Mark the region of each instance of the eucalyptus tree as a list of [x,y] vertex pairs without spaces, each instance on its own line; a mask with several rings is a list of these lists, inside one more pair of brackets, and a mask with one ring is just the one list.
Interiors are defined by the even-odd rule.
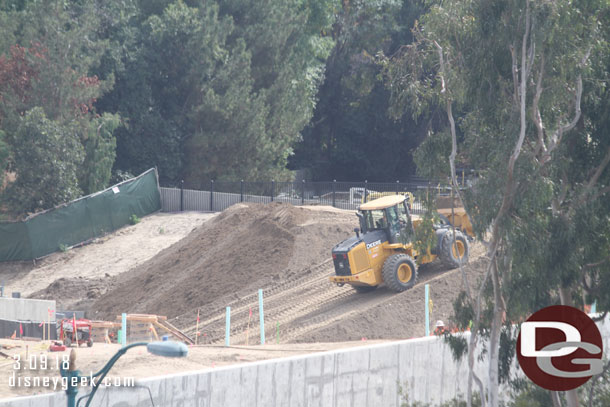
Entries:
[[[472,167],[479,175],[476,184],[463,197],[479,237],[484,240],[487,250],[487,266],[482,282],[469,282],[464,273],[465,291],[457,307],[473,317],[473,327],[468,346],[469,372],[468,402],[470,406],[474,382],[489,405],[497,407],[500,376],[507,376],[506,361],[500,363],[500,353],[510,359],[512,352],[501,349],[502,338],[511,332],[502,330],[502,325],[514,321],[543,306],[554,303],[574,304],[572,294],[590,282],[602,303],[600,285],[607,279],[608,231],[606,205],[610,153],[607,133],[598,131],[599,119],[583,113],[583,101],[602,92],[608,78],[592,67],[599,66],[607,44],[602,28],[608,5],[602,1],[548,1],[508,0],[504,1],[467,0],[435,2],[414,30],[417,39],[383,61],[388,86],[393,93],[394,109],[413,111],[417,116],[442,109],[446,116],[446,130],[430,135],[419,148],[415,158],[423,175],[446,174],[456,186],[455,162]],[[478,378],[472,370],[482,331],[489,335],[487,378]],[[579,395],[573,391],[567,394],[568,405],[576,407]]]

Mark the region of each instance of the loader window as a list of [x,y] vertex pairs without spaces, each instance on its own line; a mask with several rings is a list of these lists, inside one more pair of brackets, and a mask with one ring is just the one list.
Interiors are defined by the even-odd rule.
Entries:
[[368,230],[378,229],[382,229],[386,228],[388,224],[387,222],[387,218],[384,210],[371,210],[369,211],[363,211],[364,219]]
[[398,219],[400,223],[406,226],[408,222],[408,216],[404,204],[399,204],[398,207]]
[[412,241],[414,236],[414,231],[409,212],[405,204],[406,202],[397,206],[398,210],[398,218],[400,225],[400,234],[399,241],[404,244],[406,244]]

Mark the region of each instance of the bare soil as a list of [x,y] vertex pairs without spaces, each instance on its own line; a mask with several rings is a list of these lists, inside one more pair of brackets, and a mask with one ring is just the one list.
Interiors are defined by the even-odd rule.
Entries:
[[[447,270],[439,261],[420,267],[418,282],[413,288],[402,293],[396,293],[383,286],[372,292],[360,294],[348,286],[340,287],[330,283],[327,278],[334,274],[332,261],[328,260],[303,271],[302,275],[268,286],[264,291],[265,335],[275,340],[279,336],[281,343],[349,341],[365,339],[403,339],[425,336],[425,285],[429,283],[431,304],[430,319],[431,331],[437,320],[442,320],[449,328],[452,324],[453,302],[463,287],[463,278],[459,269]],[[237,300],[228,295],[218,300],[215,304],[202,310],[198,332],[200,342],[219,344],[225,340],[225,306],[231,306],[231,341],[236,344],[259,343],[260,333],[257,294],[253,292],[248,296]],[[471,248],[471,261],[464,269],[471,284],[475,283],[483,276],[485,261],[481,258],[484,250],[481,244],[474,244]],[[176,318],[171,322],[192,336],[196,336],[196,310]]]
[[265,288],[306,275],[311,268],[322,261],[329,260],[332,247],[351,233],[356,216],[347,211],[312,210],[283,203],[259,204],[249,203],[235,205],[196,229],[185,238],[129,272],[120,276],[116,283],[116,289],[109,291],[93,304],[92,313],[96,318],[112,318],[122,312],[156,314],[177,317],[201,308],[206,312],[230,301],[238,301],[260,288]]
[[23,297],[45,298],[57,300],[59,309],[70,308],[81,300],[100,296],[112,282],[112,277],[125,273],[138,265],[155,256],[163,249],[184,238],[190,231],[216,215],[207,213],[191,212],[184,212],[176,214],[157,213],[143,218],[139,224],[127,226],[94,241],[87,245],[52,254],[36,262],[22,262],[0,263],[0,279],[5,285],[5,293],[20,292]]
[[[334,272],[330,254],[333,246],[353,233],[357,220],[353,212],[324,207],[297,207],[283,203],[235,205],[196,229],[191,234],[140,266],[119,277],[113,288],[95,302],[91,310],[96,319],[115,319],[120,312],[161,314],[169,317],[171,322],[202,343],[219,344],[224,343],[226,307],[231,307],[231,326],[232,344],[259,343],[258,289],[263,288],[266,329],[266,336],[285,342],[323,342],[368,339],[396,339],[424,336],[424,286],[429,283],[432,303],[431,326],[439,319],[449,325],[454,300],[462,289],[462,275],[458,269],[448,270],[438,261],[420,267],[418,282],[414,288],[402,293],[396,293],[383,286],[370,293],[358,294],[349,286],[339,287],[330,283],[329,278]],[[483,270],[483,246],[473,243],[470,252],[470,264],[464,268],[471,281],[477,281]],[[195,322],[200,311],[200,323]]]
[[[359,341],[343,343],[292,344],[288,346],[284,344],[272,344],[246,347],[234,346],[229,347],[208,345],[189,347],[189,352],[186,358],[167,358],[149,354],[144,347],[132,349],[119,359],[109,374],[109,378],[133,378],[138,379],[169,374],[186,372],[269,359],[315,353],[336,349],[353,347],[382,342],[384,341]],[[24,385],[23,379],[27,376],[32,384],[34,377],[42,378],[49,377],[49,381],[60,376],[57,366],[61,366],[62,358],[69,355],[70,350],[59,352],[47,352],[48,343],[23,341],[0,340],[0,345],[18,346],[10,349],[1,350],[11,358],[0,357],[0,399],[5,398],[46,393],[56,391],[62,391],[61,387],[54,389],[52,384],[47,387],[42,386],[30,387]],[[91,348],[73,348],[76,353],[76,366],[83,375],[99,371],[105,364],[121,347],[116,344],[96,344]],[[22,386],[9,386],[9,379],[14,375],[22,378]],[[13,357],[20,356],[21,368],[17,369]],[[47,368],[42,370],[40,362],[45,357],[47,361]],[[85,394],[84,388],[80,394]],[[28,348],[26,357],[26,344]]]
[[[168,316],[171,322],[205,347],[192,347],[189,359],[161,363],[143,350],[129,352],[116,367],[117,374],[139,377],[190,370],[354,345],[343,342],[379,339],[400,339],[423,336],[425,332],[424,313],[424,288],[429,283],[431,302],[430,326],[440,319],[450,326],[454,300],[462,289],[463,276],[459,269],[447,270],[439,261],[420,267],[417,285],[404,293],[395,293],[382,286],[373,292],[358,294],[350,286],[338,287],[327,279],[334,273],[330,252],[333,246],[352,234],[358,222],[354,212],[321,206],[297,207],[277,202],[269,204],[237,204],[218,215],[187,213],[149,216],[137,225],[125,228],[90,245],[49,256],[39,263],[0,264],[0,278],[7,283],[8,291],[18,291],[35,297],[55,299],[61,306],[77,306],[88,311],[88,318],[114,320],[119,312],[150,313]],[[116,345],[96,344],[90,349],[79,349],[79,359],[87,369],[96,370],[116,351]],[[482,277],[485,268],[484,247],[474,242],[470,248],[470,263],[463,269],[472,284]],[[263,289],[267,345],[260,349],[258,289]],[[225,342],[225,307],[231,307],[231,344],[245,346],[250,349],[217,347]],[[32,394],[33,390],[9,390],[0,376],[0,394]],[[0,358],[0,375],[8,374],[12,368]],[[151,360],[158,370],[150,372]],[[199,310],[200,322],[196,322]]]

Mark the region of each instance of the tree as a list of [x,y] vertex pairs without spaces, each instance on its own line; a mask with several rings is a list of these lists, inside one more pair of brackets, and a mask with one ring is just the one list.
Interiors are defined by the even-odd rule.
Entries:
[[[112,86],[113,80],[112,74],[103,81],[89,71],[99,64],[107,42],[97,37],[100,21],[97,15],[95,2],[91,0],[77,3],[37,2],[25,2],[7,12],[0,8],[0,19],[14,18],[15,23],[6,28],[10,35],[18,43],[11,46],[7,53],[0,56],[0,128],[4,131],[10,149],[14,154],[9,155],[8,166],[16,175],[18,181],[15,186],[4,191],[5,196],[11,191],[18,191],[17,196],[8,196],[11,208],[18,214],[20,210],[46,209],[51,205],[57,205],[61,197],[75,197],[75,191],[93,192],[107,186],[115,155],[114,139],[112,133],[119,124],[118,116],[106,115],[100,116],[96,113],[94,105],[98,98]],[[67,149],[65,158],[50,151],[49,156],[65,165],[67,180],[56,185],[67,189],[63,192],[55,190],[43,199],[34,192],[34,185],[44,181],[31,176],[37,170],[38,162],[19,159],[26,147],[24,143],[36,141],[27,135],[36,132],[37,125],[41,131],[54,132],[46,142]],[[79,157],[87,158],[79,163],[80,187],[75,189],[72,184],[72,166]],[[75,134],[82,146],[78,149],[67,140],[64,144],[53,137]],[[28,122],[24,125],[24,116],[30,111]],[[17,199],[21,199],[23,204],[19,206]],[[29,44],[28,48],[19,44]],[[30,198],[26,193],[34,193]],[[80,154],[86,149],[86,155]]]
[[101,190],[107,187],[111,178],[111,172],[115,159],[116,139],[113,133],[120,125],[120,119],[118,115],[105,113],[101,116],[95,117],[88,122],[89,130],[83,140],[83,145],[85,154],[80,173],[80,179],[79,183],[85,194],[90,194]]
[[387,113],[390,108],[390,92],[384,85],[380,75],[381,69],[376,60],[376,54],[380,52],[391,54],[405,41],[410,41],[413,22],[425,9],[420,2],[378,1],[345,1],[332,30],[335,45],[327,61],[325,78],[318,95],[319,100],[312,120],[303,133],[303,141],[298,145],[295,156],[290,161],[291,168],[307,168],[315,180],[363,180],[386,181],[390,179],[404,179],[415,172],[411,152],[421,141],[427,130],[434,124],[429,120],[415,121],[409,114],[402,111],[390,118]]
[[129,119],[128,127],[119,130],[117,141],[117,169],[135,172],[154,165],[159,167],[162,182],[172,182],[184,178],[188,184],[199,186],[210,179],[261,178],[285,178],[290,175],[285,169],[286,162],[301,131],[311,117],[318,85],[322,77],[323,66],[332,42],[322,32],[330,23],[332,0],[263,2],[226,1],[197,3],[159,2],[138,4],[136,16],[125,24],[139,23],[130,58],[122,59],[126,69],[119,73],[115,90],[100,102],[106,111],[118,112]]
[[[446,153],[450,149],[449,167],[438,168],[435,161],[419,156],[419,169],[425,174],[445,172],[455,185],[455,162],[471,166],[480,174],[475,187],[465,194],[465,202],[480,237],[487,236],[488,267],[484,279],[475,291],[464,276],[467,289],[461,300],[461,309],[475,317],[469,348],[470,375],[468,401],[470,406],[473,379],[492,407],[498,405],[502,327],[503,321],[518,320],[533,310],[555,302],[573,304],[569,292],[580,279],[581,269],[570,269],[576,263],[597,265],[608,248],[606,238],[601,243],[584,238],[593,231],[586,227],[601,217],[600,199],[606,194],[605,181],[608,156],[603,143],[594,141],[601,135],[580,131],[584,121],[582,116],[583,78],[591,73],[590,64],[600,46],[600,12],[608,9],[604,2],[536,2],[520,1],[489,2],[485,1],[441,2],[433,6],[417,28],[417,41],[402,48],[392,59],[386,60],[386,73],[397,107],[417,112],[444,107],[448,129],[441,140],[436,134],[426,139],[419,151]],[[488,375],[486,383],[473,375],[472,369],[479,336],[488,331]],[[587,223],[581,216],[584,208],[578,202],[598,207]],[[578,405],[577,392],[567,392],[569,406]],[[592,232],[608,236],[605,221]],[[566,179],[566,165],[581,169]],[[598,90],[605,85],[594,78],[587,83]],[[572,218],[576,223],[574,234],[566,233]],[[461,113],[457,121],[454,117],[454,106]],[[576,154],[575,145],[583,149]]]
[[79,167],[83,160],[83,147],[74,128],[64,127],[47,118],[42,108],[36,107],[25,113],[15,133],[8,138],[12,148],[12,158],[9,170],[16,172],[17,176],[15,181],[9,184],[5,192],[6,202],[14,214],[29,213],[52,207],[58,204],[77,198],[81,193],[78,183]]

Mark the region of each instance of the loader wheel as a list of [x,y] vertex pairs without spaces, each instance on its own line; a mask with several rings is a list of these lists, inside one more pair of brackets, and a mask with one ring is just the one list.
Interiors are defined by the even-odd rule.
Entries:
[[352,287],[357,293],[361,294],[371,292],[375,290],[376,290],[377,286],[357,286],[353,285]]
[[440,253],[439,257],[444,264],[449,267],[454,268],[458,267],[467,263],[469,254],[469,246],[467,238],[460,232],[456,230],[455,233],[455,244],[453,244],[453,231],[449,229],[443,236],[439,253]]
[[384,263],[382,271],[383,278],[387,286],[392,290],[398,292],[404,291],[410,288],[415,284],[417,277],[417,267],[415,261],[409,256],[405,254],[397,254],[389,257]]

